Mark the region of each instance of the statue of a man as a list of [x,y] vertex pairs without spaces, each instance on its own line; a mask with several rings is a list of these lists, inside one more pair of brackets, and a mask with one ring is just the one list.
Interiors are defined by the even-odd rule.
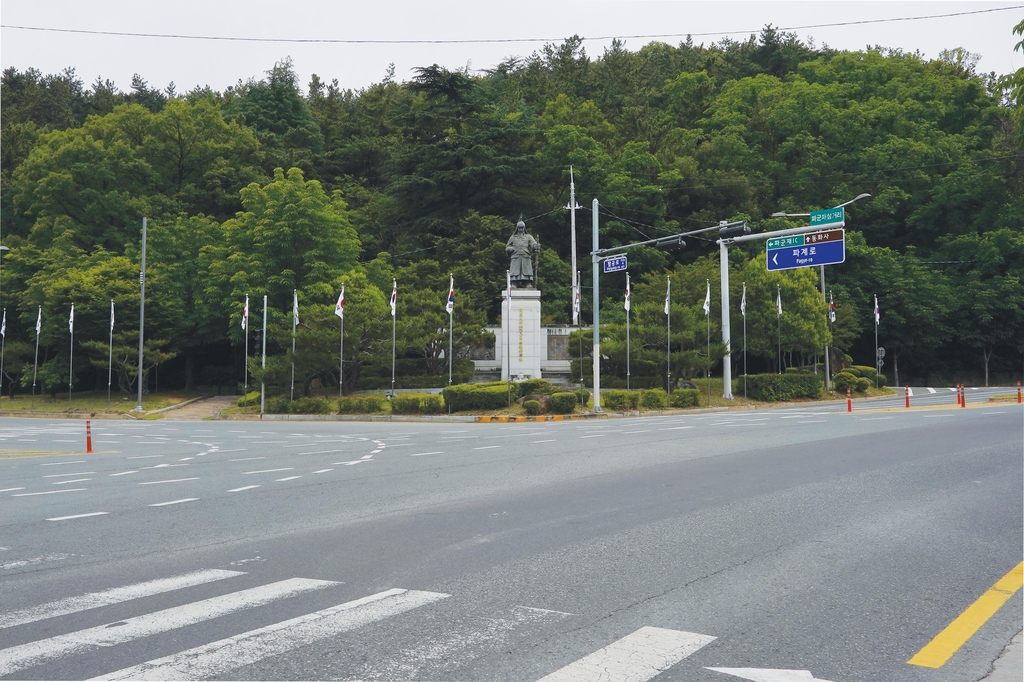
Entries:
[[534,283],[534,272],[532,260],[532,253],[540,251],[540,245],[531,234],[526,233],[526,224],[521,220],[517,223],[516,231],[509,239],[506,246],[506,254],[510,256],[510,277],[513,283],[519,288],[533,287]]

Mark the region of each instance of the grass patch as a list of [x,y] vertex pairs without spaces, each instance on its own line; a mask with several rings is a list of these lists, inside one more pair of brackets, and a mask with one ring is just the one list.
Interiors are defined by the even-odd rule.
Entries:
[[[82,391],[73,393],[70,402],[66,394],[54,400],[48,395],[36,395],[34,401],[30,395],[16,395],[13,399],[6,396],[0,398],[0,412],[14,416],[22,414],[65,414],[72,415],[93,414],[126,414],[137,406],[137,397],[126,398],[120,394],[112,394],[109,408],[106,391]],[[180,391],[170,391],[156,394],[144,394],[143,399],[143,411],[150,411],[174,405],[204,395],[199,393]]]

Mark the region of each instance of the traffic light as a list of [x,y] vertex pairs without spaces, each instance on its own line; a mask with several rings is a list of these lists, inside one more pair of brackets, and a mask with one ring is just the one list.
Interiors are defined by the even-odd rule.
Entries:
[[744,222],[724,226],[719,229],[719,238],[724,239],[733,238],[752,233],[751,232],[751,228]]
[[658,239],[654,246],[658,249],[668,251],[679,249],[684,249],[686,246],[686,242],[681,238],[683,237],[677,235],[677,236],[666,237]]

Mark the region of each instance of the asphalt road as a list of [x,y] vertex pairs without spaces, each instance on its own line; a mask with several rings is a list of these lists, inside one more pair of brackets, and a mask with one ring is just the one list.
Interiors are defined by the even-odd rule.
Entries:
[[85,455],[82,421],[4,420],[0,428],[0,678],[83,679],[99,676],[164,679],[551,680],[812,680],[740,669],[808,671],[821,681],[982,679],[1024,618],[1019,590],[937,669],[906,663],[1022,560],[1024,412],[1018,404],[982,402],[1009,389],[969,392],[967,409],[953,407],[955,397],[921,390],[918,409],[902,410],[903,398],[857,402],[851,415],[843,402],[792,409],[554,423],[466,424],[435,422],[93,422],[95,454]]

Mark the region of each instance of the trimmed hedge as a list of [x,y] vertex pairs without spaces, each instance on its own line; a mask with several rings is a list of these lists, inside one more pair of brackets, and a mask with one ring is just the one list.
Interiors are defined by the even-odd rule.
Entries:
[[616,390],[602,391],[603,407],[614,410],[635,410],[639,409],[639,402],[640,394],[634,391]]
[[523,403],[523,406],[527,414],[531,416],[535,416],[540,414],[541,410],[540,402],[536,400],[528,400]]
[[849,389],[855,389],[859,378],[858,376],[848,371],[845,370],[836,374],[832,378],[832,384],[833,388],[836,392],[845,393],[849,387]]
[[393,414],[439,414],[444,412],[444,404],[440,395],[433,394],[399,394],[390,400],[391,410]]
[[700,406],[700,391],[697,389],[675,389],[669,399],[670,406],[678,408],[695,407]]
[[872,381],[864,377],[859,377],[856,381],[855,391],[861,393],[868,391],[872,384]]
[[667,395],[665,391],[661,389],[640,390],[639,407],[646,409],[662,409],[666,407],[667,403]]
[[343,414],[364,413],[373,413],[382,411],[382,404],[385,398],[382,394],[372,394],[368,395],[344,397],[338,399],[338,413]]
[[574,393],[568,392],[557,392],[551,395],[551,411],[557,414],[567,414],[571,413],[575,410],[577,403],[577,397]]
[[[755,400],[776,402],[790,400],[803,397],[810,398],[815,398],[819,396],[823,387],[823,378],[819,375],[808,373],[797,373],[793,374],[760,374],[747,376],[747,393],[748,397]],[[738,384],[734,380],[733,391],[737,391],[737,384],[742,390],[742,378]]]
[[236,405],[239,407],[251,406],[259,403],[260,393],[259,391],[252,391],[242,396],[236,401]]
[[577,389],[573,391],[573,392],[577,399],[579,406],[585,409],[587,407],[590,400],[591,396],[590,392],[586,389]]
[[533,394],[552,395],[557,389],[551,383],[543,379],[529,379],[516,384],[518,398]]
[[293,401],[285,397],[277,397],[266,400],[266,413],[279,414],[330,414],[332,407],[331,402],[327,399],[315,397],[304,397]]
[[485,384],[464,384],[445,387],[442,392],[444,404],[449,406],[452,412],[471,410],[494,410],[508,407],[508,387],[506,382],[494,382]]

